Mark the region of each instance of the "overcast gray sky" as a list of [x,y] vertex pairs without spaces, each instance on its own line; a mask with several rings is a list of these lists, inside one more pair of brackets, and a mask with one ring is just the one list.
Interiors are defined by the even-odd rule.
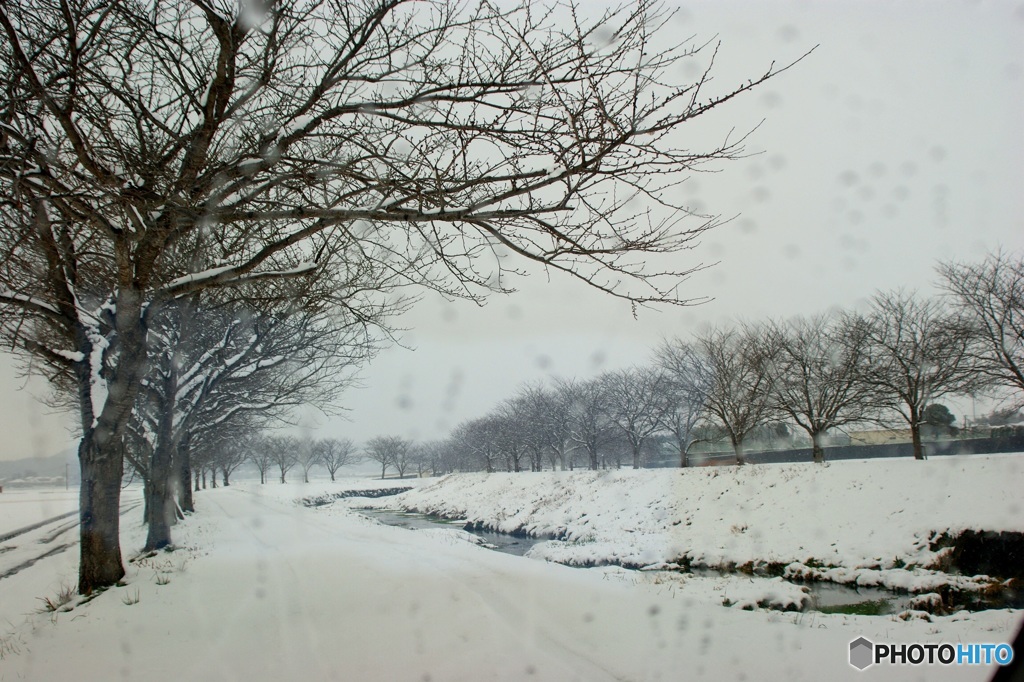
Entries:
[[[403,320],[405,346],[385,350],[362,374],[363,387],[344,396],[349,421],[308,416],[305,424],[318,435],[345,435],[361,440],[383,433],[434,439],[464,419],[481,415],[525,381],[561,376],[589,376],[601,370],[644,362],[660,337],[687,335],[702,324],[733,318],[783,317],[860,304],[876,290],[904,286],[930,292],[937,259],[979,259],[996,246],[1024,251],[1024,54],[1024,4],[1017,2],[834,2],[760,2],[701,2],[684,4],[667,38],[719,38],[721,45],[715,73],[718,87],[762,74],[773,60],[786,63],[817,44],[819,49],[788,73],[712,114],[718,127],[746,130],[764,121],[747,145],[752,157],[726,165],[719,174],[694,176],[680,188],[693,207],[736,219],[706,236],[698,249],[679,256],[680,266],[717,263],[691,278],[686,296],[712,296],[714,301],[688,309],[641,310],[634,320],[628,306],[560,276],[548,280],[543,272],[520,282],[517,295],[493,298],[484,308],[427,297]],[[0,459],[50,455],[73,445],[73,416],[52,414],[37,402],[46,384],[16,380],[10,356],[0,356]],[[692,146],[702,146],[700,136],[685,130],[681,133]]]

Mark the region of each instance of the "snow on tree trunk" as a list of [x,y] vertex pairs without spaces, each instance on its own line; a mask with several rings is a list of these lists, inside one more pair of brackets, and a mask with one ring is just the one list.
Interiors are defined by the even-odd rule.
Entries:
[[735,440],[733,443],[737,464],[741,466],[746,464],[744,448],[742,440]]
[[83,431],[79,452],[81,475],[79,592],[84,594],[113,585],[124,576],[119,536],[121,482],[124,470],[124,433],[144,370],[146,358],[146,329],[142,321],[141,299],[136,290],[125,288],[118,291],[114,321],[119,342],[117,367],[108,381],[102,370],[105,347],[98,345],[95,340],[83,341],[88,334],[80,327],[78,347],[88,349],[89,362],[80,364],[76,375]]
[[824,463],[825,459],[824,449],[822,445],[822,440],[823,434],[819,432],[815,432],[811,434],[812,446],[812,458],[814,463]]

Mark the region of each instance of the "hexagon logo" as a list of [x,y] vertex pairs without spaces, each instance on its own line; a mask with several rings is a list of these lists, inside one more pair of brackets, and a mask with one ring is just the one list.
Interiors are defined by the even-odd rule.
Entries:
[[873,643],[862,636],[850,642],[849,661],[851,665],[859,670],[863,670],[873,664]]

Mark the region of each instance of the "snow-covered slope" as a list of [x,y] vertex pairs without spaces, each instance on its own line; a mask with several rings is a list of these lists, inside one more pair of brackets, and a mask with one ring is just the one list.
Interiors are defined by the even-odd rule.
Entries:
[[929,543],[940,533],[955,535],[964,529],[1024,531],[1024,455],[940,457],[925,461],[883,459],[815,464],[787,464],[713,468],[452,475],[398,497],[379,500],[375,504],[468,520],[504,532],[520,532],[566,540],[537,545],[530,555],[569,564],[588,565],[611,563],[640,567],[681,561],[706,566],[744,565],[753,562],[871,569],[933,564],[937,557]]

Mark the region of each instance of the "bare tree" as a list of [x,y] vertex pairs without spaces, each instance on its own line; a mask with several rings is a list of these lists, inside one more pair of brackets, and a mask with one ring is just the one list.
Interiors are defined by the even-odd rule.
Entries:
[[606,407],[607,399],[603,384],[597,380],[581,381],[575,380],[559,380],[555,388],[567,407],[570,440],[587,454],[589,468],[596,471],[599,467],[602,451],[611,439],[611,425],[608,420]]
[[925,459],[921,436],[922,415],[926,406],[944,396],[969,391],[976,380],[976,372],[970,362],[970,349],[972,334],[969,322],[943,308],[939,301],[932,299],[923,300],[913,293],[895,291],[876,294],[872,300],[872,309],[866,321],[871,364],[864,375],[864,381],[876,392],[877,400],[897,414],[910,428],[915,459]]
[[470,460],[476,463],[488,473],[493,473],[501,451],[501,438],[499,422],[492,414],[463,423],[453,429],[452,440],[457,450],[462,452],[466,460]]
[[273,457],[274,447],[269,438],[261,437],[254,442],[252,447],[249,452],[249,461],[253,463],[259,471],[261,484],[265,484],[267,479],[267,473],[273,463]]
[[[151,441],[146,493],[153,503],[147,505],[148,549],[156,549],[171,543],[170,524],[174,507],[172,491],[187,492],[191,452],[199,443],[224,442],[221,432],[262,422],[257,429],[286,418],[289,410],[304,403],[327,409],[332,399],[352,383],[355,369],[377,350],[364,319],[353,319],[341,312],[291,312],[288,306],[255,314],[250,308],[230,301],[218,301],[216,305],[198,306],[193,299],[167,305],[151,322],[149,368],[143,380],[129,424],[129,430],[145,434]],[[302,459],[305,476],[313,463]],[[270,300],[279,297],[271,291]],[[214,463],[220,459],[214,450]],[[266,285],[259,290],[267,295]]]
[[[0,302],[5,337],[78,395],[82,482],[80,592],[113,585],[124,575],[118,538],[122,440],[146,363],[149,317],[165,303],[203,290],[285,278],[315,279],[337,268],[367,284],[340,305],[361,310],[398,283],[416,283],[468,298],[510,289],[508,253],[563,272],[632,303],[679,302],[682,273],[651,269],[644,254],[684,250],[718,221],[671,202],[680,172],[739,156],[745,137],[733,135],[702,150],[672,147],[673,132],[788,68],[774,66],[736,87],[719,89],[707,71],[694,83],[671,82],[698,49],[685,42],[667,51],[649,49],[652,36],[669,18],[648,0],[583,21],[574,7],[539,12],[529,6],[395,1],[298,4],[277,0],[229,5],[179,0],[156,4],[42,0],[0,5],[0,79],[5,84],[0,142]],[[204,257],[187,261],[173,256],[184,250]],[[638,198],[655,205],[636,209]]]
[[776,349],[770,369],[772,375],[771,394],[776,409],[787,416],[811,437],[813,462],[824,462],[823,438],[828,430],[864,421],[876,412],[875,391],[861,379],[868,363],[868,329],[861,318],[851,315],[836,316],[818,315],[810,318],[796,318],[785,324],[768,325],[766,332],[774,337],[772,343]]
[[[249,453],[253,446],[254,437],[243,435],[234,429],[228,428],[221,432],[222,437],[210,445],[216,449],[210,454],[215,466],[220,471],[222,479],[222,485],[226,487],[230,486],[230,476],[249,459]],[[199,446],[200,448],[209,447],[204,443]]]
[[298,465],[303,472],[303,483],[309,483],[309,474],[313,467],[321,464],[319,449],[315,448],[312,440],[307,438],[296,439],[296,446],[295,454]]
[[523,441],[531,462],[531,469],[535,471],[543,471],[545,458],[549,460],[552,470],[559,466],[564,470],[566,466],[566,452],[570,446],[568,405],[556,391],[539,383],[522,385],[513,399],[517,405],[517,409],[523,428]]
[[952,297],[955,306],[972,321],[976,342],[972,347],[975,366],[985,379],[995,385],[1008,387],[1016,391],[1018,402],[1024,401],[1024,258],[999,251],[989,254],[981,263],[946,262],[938,266],[942,286]]
[[317,453],[321,464],[327,469],[332,482],[335,481],[336,473],[341,468],[358,462],[357,450],[353,441],[347,438],[335,439],[331,438],[317,440],[313,446]]
[[498,451],[505,461],[505,469],[510,472],[522,472],[524,458],[529,455],[532,430],[529,421],[528,404],[516,395],[500,403],[490,416],[496,426],[497,444]]
[[656,352],[657,363],[664,373],[664,380],[661,385],[662,406],[658,411],[660,425],[671,434],[678,451],[680,467],[687,467],[689,463],[689,450],[698,440],[698,427],[705,415],[705,406],[712,381],[712,372],[705,357],[698,352],[692,344],[677,339],[663,342]]
[[286,476],[288,472],[297,465],[299,461],[298,452],[300,445],[298,439],[290,436],[275,436],[267,439],[270,452],[270,458],[273,464],[277,466],[280,475],[279,479],[281,484],[286,483]]
[[364,452],[368,458],[381,464],[382,468],[381,478],[384,480],[388,466],[394,467],[398,473],[400,478],[404,477],[405,472],[411,462],[410,455],[411,441],[397,436],[379,436],[368,440],[364,447]]
[[618,429],[631,449],[633,469],[641,468],[641,455],[648,439],[661,428],[661,412],[664,405],[663,394],[664,374],[657,368],[639,367],[605,373],[598,379],[602,384],[605,397],[604,408],[609,421]]
[[708,412],[727,435],[733,447],[738,465],[745,464],[744,441],[749,434],[775,416],[771,399],[770,350],[766,345],[766,337],[755,327],[745,325],[740,328],[710,328],[696,335],[694,343],[697,351],[705,360],[710,373],[705,405]]

